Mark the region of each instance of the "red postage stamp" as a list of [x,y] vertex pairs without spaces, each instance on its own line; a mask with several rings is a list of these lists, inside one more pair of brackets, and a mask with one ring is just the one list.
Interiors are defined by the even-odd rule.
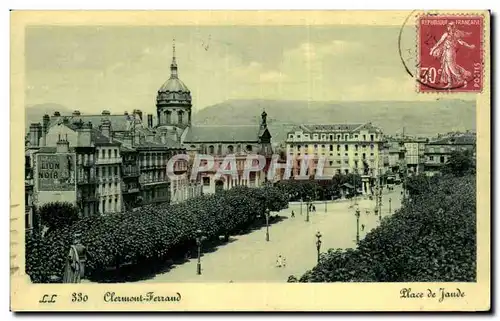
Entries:
[[483,88],[483,71],[484,67],[483,50],[483,40],[484,20],[482,15],[465,16],[430,15],[420,17],[418,21],[418,56],[419,60],[418,67],[418,87],[420,92],[436,92],[440,91],[459,92],[481,92]]

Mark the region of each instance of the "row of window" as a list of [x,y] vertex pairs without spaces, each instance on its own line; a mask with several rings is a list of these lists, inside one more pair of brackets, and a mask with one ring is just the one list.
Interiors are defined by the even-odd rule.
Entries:
[[[241,152],[241,145],[237,145],[236,148],[232,145],[228,145],[226,149],[226,152],[229,153],[234,153],[235,151],[239,153]],[[216,153],[214,145],[209,145],[207,149],[208,154],[212,154],[212,155]],[[252,145],[246,145],[245,147],[245,151],[247,152],[251,152],[254,150],[253,149]],[[222,153],[222,147],[218,145],[218,149],[217,153],[220,154]],[[196,146],[192,145],[191,144],[191,149],[196,149]]]
[[[349,150],[349,145],[347,144],[345,145],[344,146],[344,150],[347,151]],[[301,150],[302,146],[303,145],[297,145],[296,148],[299,152]],[[328,145],[330,151],[333,151],[334,147],[334,145]],[[337,152],[341,150],[341,145],[337,145],[336,148]],[[354,150],[357,151],[358,151],[359,147],[358,145],[354,145]],[[373,150],[374,148],[374,144],[370,144],[370,149]],[[362,145],[361,147],[362,149],[366,149],[367,146],[366,145]],[[318,149],[318,145],[314,145],[314,149],[316,150]],[[304,148],[307,149],[309,148],[309,145],[304,145]],[[324,149],[326,148],[326,145],[321,145],[321,148]]]
[[120,170],[119,166],[102,166],[98,167],[98,173],[100,177],[106,177],[110,176],[112,177],[114,176],[118,176],[120,172]]
[[[366,157],[366,153],[363,153],[362,156],[363,159],[367,158]],[[341,157],[341,154],[339,153],[337,153],[337,157]],[[350,155],[347,153],[345,153],[344,156],[347,157]],[[301,156],[301,152],[297,153],[297,156]],[[370,156],[374,157],[374,153],[370,153]],[[330,153],[329,156],[334,156],[333,153]],[[358,156],[358,153],[354,153],[354,156]],[[307,152],[303,154],[306,155],[310,155]],[[315,156],[318,156],[318,153],[314,153]],[[322,156],[325,156],[325,153],[321,153]],[[292,154],[292,152],[289,153]]]
[[[326,135],[328,134],[321,134],[321,136],[319,136],[319,134],[313,134],[312,137],[313,140],[317,140],[321,137],[321,140],[326,140],[327,138],[331,141],[338,140],[359,139],[359,135],[357,134],[335,134],[337,135],[332,134]],[[302,138],[302,135],[298,134],[296,135],[292,134],[288,134],[290,139],[296,138],[298,139]],[[375,135],[370,133],[369,137],[370,141],[374,141],[375,137]],[[365,134],[361,135],[362,141],[366,141],[367,140],[367,136],[368,135]],[[303,138],[309,139],[311,135],[307,134],[303,134]]]
[[102,203],[101,212],[105,213],[114,212],[118,212],[122,209],[120,209],[119,201],[118,197],[113,197],[115,198],[110,198],[107,200],[102,200]]
[[107,154],[107,157],[108,158],[112,158],[113,155],[115,157],[113,158],[118,158],[118,149],[114,148],[113,151],[110,149],[107,150],[107,152],[106,154],[106,150],[104,149],[101,150],[101,153],[97,152],[96,156],[99,158],[105,159]]

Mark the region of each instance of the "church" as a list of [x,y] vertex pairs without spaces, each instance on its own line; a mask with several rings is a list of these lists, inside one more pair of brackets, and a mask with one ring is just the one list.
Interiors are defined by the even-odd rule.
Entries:
[[[182,82],[179,76],[174,43],[172,61],[170,67],[170,78],[159,88],[156,101],[157,123],[155,128],[156,136],[163,137],[164,141],[168,139],[178,141],[190,156],[190,166],[200,166],[193,163],[195,153],[209,155],[215,157],[215,165],[213,169],[199,174],[196,180],[203,185],[203,193],[214,193],[218,190],[225,189],[240,185],[256,187],[264,183],[266,179],[265,170],[250,173],[249,177],[243,177],[243,168],[248,155],[253,154],[263,155],[268,160],[272,156],[271,135],[267,126],[267,113],[262,111],[260,124],[250,125],[216,126],[192,124],[192,102],[191,93],[187,86]],[[234,155],[238,170],[238,177],[226,175],[217,178],[215,173],[226,155]]]

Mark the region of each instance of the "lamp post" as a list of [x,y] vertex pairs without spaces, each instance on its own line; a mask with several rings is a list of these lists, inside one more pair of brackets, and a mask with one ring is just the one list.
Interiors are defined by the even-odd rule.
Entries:
[[307,208],[306,211],[306,222],[309,222],[309,211],[310,205],[310,201],[308,198],[308,201],[306,203]]
[[269,241],[269,219],[270,213],[269,209],[266,209],[265,213],[266,221],[266,241]]
[[389,216],[391,213],[391,203],[392,199],[390,197],[389,199]]
[[360,211],[358,207],[355,212],[355,214],[357,221],[357,225],[356,242],[358,245],[359,241],[359,225]]
[[302,215],[302,203],[303,201],[301,197],[300,202],[300,215]]
[[322,244],[321,238],[322,236],[320,232],[318,231],[315,236],[316,236],[317,240],[316,239],[317,255],[317,261],[319,264],[320,258],[320,254],[321,242]]
[[200,275],[201,275],[201,247],[203,239],[202,233],[203,233],[199,228],[196,232],[196,241],[198,249],[197,269],[197,274]]

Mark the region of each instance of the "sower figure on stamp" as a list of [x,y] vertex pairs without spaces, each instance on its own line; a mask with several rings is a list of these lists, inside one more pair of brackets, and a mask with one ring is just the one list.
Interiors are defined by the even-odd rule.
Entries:
[[465,88],[467,84],[466,78],[471,76],[471,72],[456,63],[456,54],[458,45],[461,45],[470,49],[474,49],[476,45],[469,44],[462,39],[463,38],[470,35],[470,32],[466,32],[456,29],[456,26],[454,22],[450,22],[447,26],[447,31],[442,35],[440,39],[430,50],[430,55],[437,58],[440,58],[442,71],[441,75],[440,82],[446,84],[446,88],[451,88],[453,84],[463,84]]

